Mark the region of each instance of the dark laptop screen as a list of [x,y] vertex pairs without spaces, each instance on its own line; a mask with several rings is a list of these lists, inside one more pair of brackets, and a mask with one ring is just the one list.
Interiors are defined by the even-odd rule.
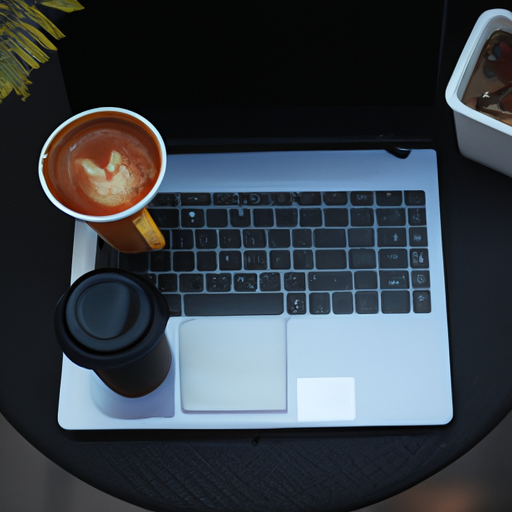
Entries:
[[155,122],[170,147],[239,143],[328,143],[365,141],[370,144],[379,140],[428,138],[428,126],[414,118],[434,106],[443,17],[443,0],[422,1],[360,2],[201,1],[185,0],[127,6],[125,1],[84,1],[85,10],[68,15],[60,21],[67,38],[60,43],[60,57],[72,108],[76,112],[98,106],[119,106],[138,111]]

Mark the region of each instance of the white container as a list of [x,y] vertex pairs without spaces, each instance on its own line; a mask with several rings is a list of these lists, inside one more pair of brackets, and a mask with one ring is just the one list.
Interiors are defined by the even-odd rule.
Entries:
[[446,101],[453,110],[458,143],[461,154],[466,157],[512,177],[512,126],[491,117],[467,106],[461,101],[482,50],[486,42],[495,31],[502,30],[512,33],[512,12],[502,9],[493,9],[484,12],[477,21],[463,50],[449,82],[445,93]]

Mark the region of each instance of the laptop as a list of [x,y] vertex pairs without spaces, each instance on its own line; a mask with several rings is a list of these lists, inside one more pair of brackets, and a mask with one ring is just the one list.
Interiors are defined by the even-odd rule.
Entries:
[[[280,429],[444,425],[453,416],[437,161],[433,138],[435,101],[443,19],[443,2],[433,2],[427,18],[418,23],[413,7],[406,2],[391,15],[382,3],[341,9],[334,4],[297,3],[292,12],[276,3],[205,3],[175,2],[163,21],[143,12],[138,22],[151,24],[154,34],[143,45],[147,55],[135,73],[150,76],[145,95],[137,88],[120,88],[112,62],[123,57],[111,44],[109,31],[99,42],[102,57],[80,62],[90,73],[106,77],[101,89],[85,91],[74,68],[81,41],[65,42],[60,57],[73,111],[108,105],[130,108],[149,118],[161,132],[169,150],[165,180],[149,209],[168,242],[163,251],[125,256],[108,247],[85,223],[75,223],[71,282],[94,268],[118,267],[140,275],[152,282],[166,297],[171,313],[166,332],[173,358],[170,372],[159,388],[142,398],[123,398],[106,387],[95,374],[63,358],[58,420],[62,428],[71,430],[146,429]],[[106,27],[121,15],[113,5],[100,10]],[[164,55],[168,62],[167,74],[159,76],[158,65]],[[83,14],[99,20],[93,6]]]

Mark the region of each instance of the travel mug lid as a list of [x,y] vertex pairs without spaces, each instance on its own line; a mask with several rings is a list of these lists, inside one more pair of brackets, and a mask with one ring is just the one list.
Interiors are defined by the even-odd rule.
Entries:
[[149,352],[161,338],[169,316],[169,311],[166,300],[153,286],[136,276],[117,269],[103,269],[90,272],[77,280],[59,302],[56,312],[55,321],[57,337],[64,352],[74,362],[83,367],[97,369],[123,365],[133,361]]

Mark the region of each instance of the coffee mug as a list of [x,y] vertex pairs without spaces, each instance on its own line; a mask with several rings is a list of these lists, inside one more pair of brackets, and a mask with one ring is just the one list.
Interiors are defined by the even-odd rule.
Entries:
[[39,176],[42,187],[50,201],[62,211],[75,218],[86,222],[100,237],[117,250],[127,253],[137,253],[163,248],[166,244],[164,238],[145,207],[155,196],[164,177],[167,159],[164,141],[154,126],[139,114],[113,106],[88,110],[72,117],[55,129],[43,146],[39,161]]
[[143,396],[153,391],[165,380],[171,365],[172,357],[165,330],[170,314],[166,299],[155,287],[139,277],[118,269],[98,269],[85,274],[75,281],[59,301],[56,307],[54,320],[57,340],[66,356],[77,365],[94,371],[107,386],[120,395],[131,398]]

